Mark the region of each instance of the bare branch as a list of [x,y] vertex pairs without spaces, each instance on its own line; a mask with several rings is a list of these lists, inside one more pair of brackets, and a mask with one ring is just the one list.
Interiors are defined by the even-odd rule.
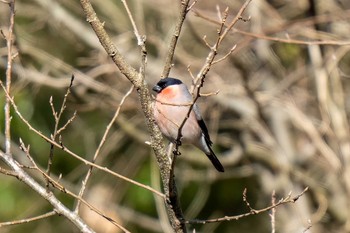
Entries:
[[[281,38],[269,36],[261,33],[258,34],[256,33],[244,31],[233,27],[232,31],[233,33],[237,33],[254,38],[259,39],[278,42],[281,43],[295,44],[304,45],[338,45],[340,46],[345,45],[349,45],[350,41],[343,40],[316,40],[318,41],[313,40],[307,41],[308,40],[303,40],[288,38]],[[204,14],[199,11],[195,10],[192,10],[197,16],[202,18],[208,21],[209,22],[220,25],[222,23],[221,22],[214,19],[210,18]],[[249,16],[246,20],[241,17],[238,19],[246,22],[250,20]],[[321,22],[326,22],[326,20],[321,20]],[[317,20],[313,20],[316,21],[317,23]]]
[[205,93],[201,93],[199,94],[201,98],[202,97],[207,97],[215,95],[218,95],[220,91],[221,90],[218,90],[214,92]]
[[[151,138],[151,145],[155,153],[160,170],[164,191],[167,201],[166,200],[167,209],[170,221],[175,232],[186,232],[185,226],[181,220],[183,217],[182,211],[176,193],[170,193],[170,190],[176,190],[176,187],[169,188],[169,183],[173,184],[175,183],[169,181],[171,165],[168,157],[167,157],[159,128],[155,123],[153,119],[153,107],[151,97],[144,75],[145,74],[144,70],[146,62],[146,53],[142,50],[142,59],[143,61],[140,73],[137,73],[135,69],[128,64],[112,42],[105,30],[104,30],[103,25],[97,16],[89,0],[80,0],[81,5],[85,13],[87,20],[91,25],[96,34],[99,39],[101,44],[122,73],[134,84],[138,92],[139,98],[146,122]],[[179,20],[180,23],[176,26],[181,26],[177,31],[179,32],[183,21],[187,12],[187,8],[189,0],[183,0],[181,10],[183,18]],[[169,68],[164,68],[164,74],[169,72],[174,51],[174,48],[170,47],[167,61],[166,63]],[[176,45],[178,35],[174,34],[172,42],[173,47]]]
[[[271,222],[271,233],[275,233],[276,231],[276,223],[275,219],[276,213],[276,208],[272,208],[270,214],[269,214]],[[271,200],[271,204],[274,205],[276,205],[276,194],[275,189],[272,194]]]
[[61,132],[67,128],[69,124],[71,124],[74,120],[77,114],[77,113],[78,112],[74,111],[73,115],[69,118],[65,124],[59,129],[57,130],[56,134],[60,136]]
[[195,2],[189,7],[189,4],[190,0],[182,0],[181,3],[181,9],[179,13],[179,17],[170,43],[162,74],[161,73],[161,77],[165,77],[169,76],[170,70],[172,66],[172,63],[178,39],[180,35],[183,23],[189,10],[194,6]]
[[198,1],[199,0],[194,0],[191,5],[187,8],[187,11],[191,11],[194,6],[195,6]]
[[[60,133],[62,131],[73,121],[76,115],[76,111],[73,115],[67,122],[64,126],[59,129],[58,129],[61,117],[66,108],[66,104],[67,100],[68,97],[71,92],[71,88],[73,84],[74,79],[74,75],[72,75],[71,78],[70,84],[63,99],[59,113],[55,110],[53,103],[53,99],[51,95],[50,102],[51,109],[54,117],[55,123],[54,130],[53,134],[51,138],[54,142]],[[47,169],[46,171],[48,175],[49,176],[50,176],[52,163],[53,163],[54,151],[54,146],[51,144],[49,157],[47,165]],[[47,182],[47,188],[49,188],[49,182]]]
[[252,215],[258,214],[269,211],[281,205],[287,204],[290,203],[294,203],[309,190],[307,186],[301,193],[293,197],[292,198],[289,194],[287,197],[283,198],[276,203],[272,205],[262,209],[256,210],[258,209],[253,209],[250,205],[246,200],[246,189],[244,192],[243,197],[244,201],[247,205],[250,210],[249,212],[244,214],[233,216],[226,216],[221,218],[205,220],[186,220],[185,223],[188,224],[203,224],[210,223],[227,221],[238,220],[245,217]]
[[[110,122],[107,126],[103,136],[98,147],[95,152],[92,162],[95,163],[96,160],[102,147],[104,144],[107,138],[107,136],[111,128],[119,115],[120,111],[121,108],[126,99],[132,92],[134,88],[133,84],[127,93],[126,93],[120,102],[120,103],[113,117]],[[80,198],[83,197],[85,189],[87,185],[89,179],[92,173],[92,171],[93,167],[91,165],[90,167],[83,181],[82,180],[82,185],[80,190],[79,192],[79,196]],[[75,210],[77,212],[79,212],[80,201],[78,201],[76,205]]]
[[122,4],[123,2],[124,8],[125,8],[131,23],[134,31],[134,33],[137,39],[138,43],[139,46],[144,45],[144,41],[138,30],[135,22],[132,15],[128,5],[126,1],[127,0],[121,0]]
[[220,62],[224,60],[230,55],[231,55],[237,46],[236,44],[235,44],[226,55],[223,56],[223,57],[216,60],[212,62],[212,66],[213,65]]
[[35,221],[44,219],[58,214],[56,211],[57,210],[54,210],[47,213],[33,217],[19,220],[12,221],[0,223],[0,228],[6,226],[14,225],[19,224],[27,223]]
[[303,233],[305,233],[312,228],[312,222],[309,218],[308,222],[308,226],[303,230]]
[[81,5],[83,9],[87,20],[90,24],[95,32],[102,46],[103,46],[107,53],[112,59],[119,69],[135,86],[135,87],[140,88],[142,84],[142,79],[140,79],[136,70],[129,64],[125,60],[125,59],[113,43],[104,28],[103,23],[99,19],[96,14],[89,0],[80,0]]
[[[15,1],[13,0],[9,0],[4,3],[8,3],[10,10],[10,22],[8,30],[8,34],[5,38],[7,43],[7,57],[6,78],[6,90],[9,94],[10,93],[12,77],[12,67],[13,57],[12,53],[13,45],[13,32],[14,28],[15,6]],[[8,98],[6,98],[5,109],[5,150],[7,154],[11,154],[11,130],[10,126],[11,122],[10,105],[10,102]]]
[[2,168],[1,166],[0,168],[0,173],[3,173],[1,174],[12,176],[18,178],[18,174],[16,172]]

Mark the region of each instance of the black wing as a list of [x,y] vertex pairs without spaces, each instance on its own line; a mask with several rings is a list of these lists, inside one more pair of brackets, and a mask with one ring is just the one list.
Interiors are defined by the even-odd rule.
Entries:
[[208,130],[204,121],[202,120],[204,119],[199,119],[201,120],[197,120],[198,123],[201,129],[203,134],[204,134],[205,140],[210,147],[212,144],[212,142],[210,138]]

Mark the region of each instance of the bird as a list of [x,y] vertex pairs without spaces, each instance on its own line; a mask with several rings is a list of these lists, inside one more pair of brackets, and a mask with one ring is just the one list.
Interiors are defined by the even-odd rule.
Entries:
[[[167,77],[166,78],[160,79],[156,85],[151,89],[156,92],[155,100],[153,106],[153,113],[155,121],[163,135],[172,143],[177,143],[178,133],[180,126],[188,114],[193,98],[185,84],[180,80],[175,78]],[[181,131],[182,136],[181,143],[186,144],[191,144],[203,151],[217,170],[217,171],[224,172],[224,168],[211,148],[212,144],[207,127],[202,117],[197,104],[193,104],[193,107]]]

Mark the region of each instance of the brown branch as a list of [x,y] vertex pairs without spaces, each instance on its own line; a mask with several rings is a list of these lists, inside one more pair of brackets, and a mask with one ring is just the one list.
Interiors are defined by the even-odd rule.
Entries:
[[[6,90],[9,94],[10,93],[12,77],[12,65],[13,59],[12,55],[13,39],[14,22],[15,12],[15,0],[10,0],[12,1],[5,2],[9,5],[10,11],[10,24],[8,30],[8,34],[5,38],[7,43],[7,58],[6,77]],[[6,98],[5,109],[5,150],[7,154],[11,154],[11,132],[10,127],[11,121],[10,106],[10,102],[8,98]]]
[[137,40],[138,45],[140,46],[141,52],[141,66],[139,70],[139,77],[144,80],[146,67],[147,61],[147,52],[145,43],[146,41],[146,36],[141,36],[137,27],[134,19],[127,3],[125,0],[122,0],[122,2],[127,13],[131,23],[134,30],[134,33]]
[[218,59],[212,62],[212,66],[213,65],[220,62],[224,60],[230,55],[231,55],[237,46],[236,43],[230,50],[230,51],[221,58]]
[[[106,140],[108,134],[111,128],[119,115],[120,111],[121,108],[126,99],[132,92],[134,88],[133,84],[127,93],[126,93],[120,102],[120,103],[113,117],[110,122],[107,126],[103,136],[98,147],[95,152],[92,162],[95,163],[100,151]],[[87,183],[92,173],[92,171],[93,167],[91,165],[90,167],[83,181],[82,180],[82,185],[80,190],[79,193],[79,197],[83,197],[83,195],[87,185]],[[77,212],[79,212],[80,201],[78,201],[76,205],[75,210]]]
[[257,34],[236,29],[233,31],[241,34],[244,35],[258,39],[273,41],[283,43],[293,44],[306,45],[340,45],[338,46],[345,45],[350,45],[350,41],[330,40],[315,40],[309,41],[296,39],[286,38],[280,38],[268,36],[261,34]]
[[113,43],[104,28],[104,26],[97,16],[89,0],[80,0],[80,2],[85,14],[87,22],[89,22],[91,26],[95,32],[101,44],[113,61],[117,66],[123,75],[124,75],[134,84],[136,88],[141,88],[143,80],[138,76],[138,72],[128,63],[127,63],[125,59]]
[[307,186],[301,193],[291,198],[291,194],[284,198],[280,199],[277,203],[273,204],[272,205],[265,208],[259,209],[253,209],[250,205],[246,200],[245,194],[243,194],[244,201],[247,205],[250,210],[250,211],[244,214],[233,216],[227,216],[220,218],[205,220],[188,220],[184,222],[187,224],[203,224],[228,221],[237,220],[238,220],[245,217],[258,214],[272,210],[281,205],[287,204],[290,203],[294,203],[309,190]]
[[4,174],[5,175],[12,176],[18,178],[18,174],[15,172],[11,170],[3,169],[5,168],[0,167],[0,173]]
[[[71,91],[71,88],[73,84],[74,79],[74,75],[72,75],[70,84],[63,99],[59,113],[57,113],[55,109],[53,104],[53,100],[52,95],[49,101],[54,118],[55,122],[54,131],[51,137],[51,139],[55,142],[57,137],[60,133],[62,131],[73,121],[76,115],[76,111],[73,115],[66,123],[64,126],[59,129],[58,129],[60,121],[61,118],[63,113],[66,108],[66,105],[67,99]],[[54,151],[54,146],[52,143],[50,147],[49,157],[47,165],[47,169],[46,172],[48,176],[50,176],[52,163],[53,163]],[[47,180],[47,188],[49,188],[49,183]]]
[[[276,231],[276,223],[275,219],[276,215],[276,208],[272,208],[274,209],[271,209],[271,213],[269,214],[271,222],[271,233],[275,233]],[[272,194],[271,200],[271,204],[274,205],[276,204],[276,194],[275,189]]]
[[308,226],[303,230],[303,233],[305,233],[312,228],[312,222],[309,218],[308,222]]
[[170,43],[162,74],[161,73],[161,78],[168,77],[170,72],[171,68],[173,65],[172,63],[178,39],[180,35],[183,23],[189,10],[193,7],[196,2],[196,0],[189,8],[189,4],[190,0],[182,0],[181,3],[181,8],[179,13],[179,17]]
[[[286,38],[281,38],[269,36],[261,33],[258,34],[256,33],[249,32],[234,28],[232,31],[233,33],[237,33],[254,38],[259,39],[273,41],[283,43],[293,44],[306,45],[340,45],[338,46],[345,45],[349,45],[350,41],[332,40],[316,40],[309,41],[296,39]],[[192,10],[196,15],[197,16],[207,21],[215,24],[220,25],[221,22],[211,18],[197,10]],[[294,24],[299,23],[303,23],[305,26],[305,20],[301,21],[296,21]],[[330,20],[321,20],[321,22],[327,22]],[[276,30],[272,31],[275,32],[279,32]],[[241,18],[240,19],[244,21],[246,21]],[[288,23],[292,24],[293,26],[293,23]]]
[[43,219],[53,216],[58,214],[56,210],[54,210],[47,213],[33,217],[24,219],[11,221],[5,222],[0,223],[0,228],[5,226],[9,226],[19,224],[27,223]]

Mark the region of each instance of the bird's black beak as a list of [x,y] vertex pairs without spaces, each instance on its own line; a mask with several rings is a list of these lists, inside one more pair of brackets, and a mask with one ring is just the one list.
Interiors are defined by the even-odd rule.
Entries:
[[152,89],[154,91],[158,93],[162,92],[161,91],[161,87],[159,85],[155,85]]

